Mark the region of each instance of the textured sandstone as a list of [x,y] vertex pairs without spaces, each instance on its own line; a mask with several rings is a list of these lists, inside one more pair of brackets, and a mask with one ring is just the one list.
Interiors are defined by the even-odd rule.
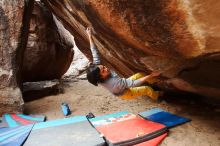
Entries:
[[45,4],[61,19],[63,23],[74,36],[78,47],[88,58],[92,58],[89,50],[89,46],[85,30],[86,26],[92,26],[95,31],[95,41],[100,52],[104,63],[111,67],[124,76],[128,76],[138,71],[142,71],[149,72],[155,70],[162,70],[164,79],[160,84],[162,88],[175,88],[186,91],[202,94],[202,95],[220,97],[220,80],[218,76],[220,72],[220,27],[218,18],[220,14],[220,1],[216,0],[189,0],[185,1],[179,0],[168,0],[164,1],[152,0],[78,0],[71,1],[59,0],[44,0]]
[[[27,32],[29,24],[29,15],[32,9],[33,5],[33,1],[29,1],[28,6],[27,4],[25,8],[25,4],[23,0],[0,0],[0,114],[7,112],[21,112],[23,107],[23,102],[22,95],[20,90],[21,78],[22,58],[27,41]],[[25,15],[23,17],[24,11]]]
[[59,78],[66,72],[70,65],[72,61],[74,52],[73,53],[74,42],[73,38],[56,18],[52,14],[44,5],[39,2],[35,2],[34,9],[32,15],[30,27],[29,31],[29,35],[27,47],[25,53],[24,59],[23,74],[22,72],[24,82],[29,81],[35,81],[48,80],[52,79]]

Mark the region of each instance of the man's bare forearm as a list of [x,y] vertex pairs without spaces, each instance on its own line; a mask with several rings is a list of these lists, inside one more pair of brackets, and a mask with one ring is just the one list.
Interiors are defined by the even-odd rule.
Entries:
[[94,43],[93,36],[92,38],[92,33],[90,28],[86,28],[88,29],[86,30],[88,35],[90,45],[90,49],[92,53],[93,59],[93,64],[100,64],[100,58],[98,52],[98,51],[95,44]]
[[153,77],[150,75],[146,75],[148,76],[145,76],[137,80],[141,83],[139,84],[144,84],[145,83],[151,78]]
[[91,34],[87,37],[89,38],[90,48],[95,47],[94,41],[92,37],[92,34]]
[[134,80],[127,79],[127,83],[128,87],[136,87],[141,85],[149,81],[150,79],[160,76],[161,73],[159,71],[155,71],[153,72],[149,75],[143,77],[133,81]]

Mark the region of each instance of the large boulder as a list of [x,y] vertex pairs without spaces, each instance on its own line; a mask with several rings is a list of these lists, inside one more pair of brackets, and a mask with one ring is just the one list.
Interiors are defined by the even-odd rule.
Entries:
[[88,66],[89,62],[89,61],[81,51],[75,46],[74,49],[74,57],[72,62],[69,68],[65,74],[64,73],[63,78],[69,79],[74,78],[77,76],[78,76],[85,71]]
[[46,5],[61,19],[63,23],[74,36],[78,47],[87,57],[91,59],[91,54],[89,49],[89,45],[85,30],[86,26],[92,26],[95,31],[95,35],[94,39],[102,58],[103,63],[113,68],[122,75],[127,76],[139,71],[143,71],[148,73],[155,70],[159,70],[163,72],[163,78],[159,85],[163,88],[170,89],[177,89],[196,93],[208,96],[220,97],[220,78],[218,77],[220,73],[220,27],[219,22],[220,8],[220,1],[216,0],[190,0],[186,1],[178,0],[167,0],[165,1],[151,0],[76,0],[72,1],[58,0],[43,0]]
[[0,114],[8,112],[21,112],[23,108],[23,101],[21,92],[20,88],[21,82],[21,73],[23,58],[24,51],[26,46],[28,34],[28,28],[30,20],[30,16],[33,6],[34,1],[32,0],[27,1],[21,0],[1,0],[0,3]]
[[56,18],[43,4],[39,2],[35,2],[34,9],[32,13],[31,22],[29,32],[28,42],[24,57],[23,76],[23,82],[32,81],[38,81],[54,79],[59,79],[66,72],[70,65],[72,61],[74,53],[73,49],[74,45],[74,39],[71,35]]

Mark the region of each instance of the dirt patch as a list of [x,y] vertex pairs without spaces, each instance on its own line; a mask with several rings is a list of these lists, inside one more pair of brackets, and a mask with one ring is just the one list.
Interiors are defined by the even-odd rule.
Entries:
[[220,101],[215,99],[211,99],[187,94],[177,95],[173,94],[171,95],[167,94],[165,100],[160,103],[153,102],[147,97],[141,97],[137,99],[128,101],[120,99],[114,96],[106,90],[101,87],[96,87],[90,84],[85,80],[78,80],[75,79],[63,81],[64,93],[57,95],[49,96],[36,100],[29,102],[25,103],[25,112],[32,114],[45,114],[48,120],[60,118],[64,118],[60,106],[62,102],[67,102],[69,105],[72,112],[71,116],[80,115],[85,115],[91,112],[97,115],[101,115],[124,110],[127,110],[135,114],[139,112],[144,111],[151,108],[158,107],[173,113],[192,119],[192,121],[183,125],[181,125],[171,129],[169,132],[169,136],[162,142],[161,146],[220,146]]

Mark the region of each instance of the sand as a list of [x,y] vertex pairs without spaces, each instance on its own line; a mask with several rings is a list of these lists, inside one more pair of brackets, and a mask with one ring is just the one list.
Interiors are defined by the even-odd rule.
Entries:
[[114,96],[106,90],[101,87],[96,87],[88,83],[86,80],[73,79],[71,80],[64,80],[63,83],[64,93],[56,95],[44,97],[37,100],[32,101],[25,103],[25,112],[29,114],[43,114],[47,116],[47,120],[55,119],[60,118],[64,118],[60,106],[62,102],[67,102],[72,112],[70,116],[81,115],[85,115],[91,112],[96,115],[101,115],[124,110],[127,110],[136,114],[139,112],[156,107],[161,108],[168,111],[191,119],[192,121],[188,123],[178,126],[174,128],[170,129],[168,137],[161,143],[161,146],[220,146],[220,100],[213,99],[195,96],[187,94],[183,95],[165,95],[165,100],[160,103],[154,102],[147,97],[141,97],[137,99],[133,100],[122,100]]

